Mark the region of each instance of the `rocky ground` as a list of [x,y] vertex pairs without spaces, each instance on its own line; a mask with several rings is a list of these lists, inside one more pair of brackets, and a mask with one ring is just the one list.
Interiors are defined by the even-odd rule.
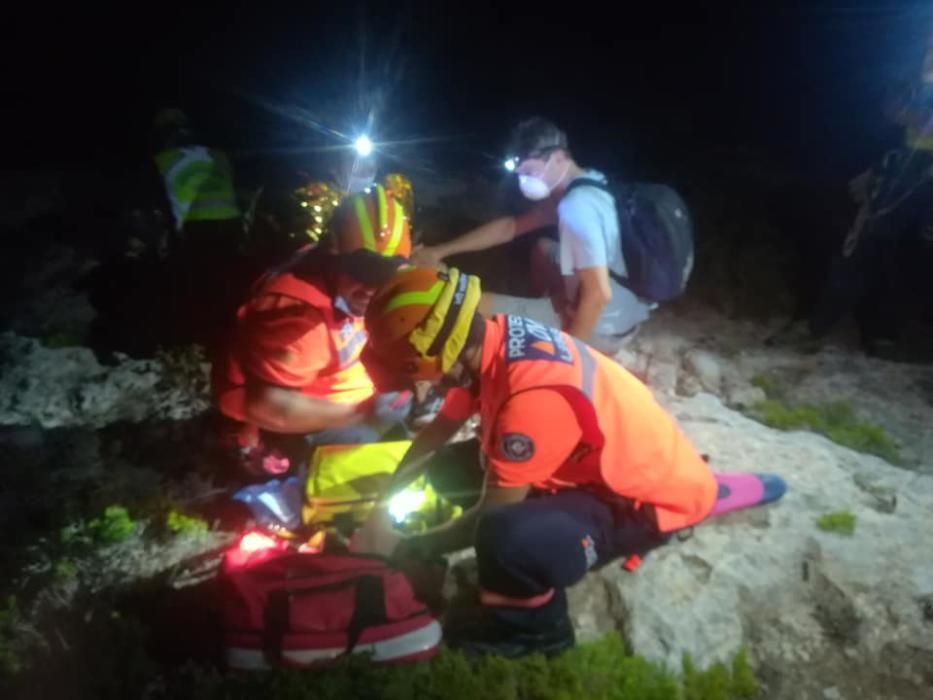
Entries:
[[[818,697],[822,685],[824,696],[859,697],[924,697],[933,683],[933,625],[930,610],[933,559],[920,543],[933,515],[933,403],[929,394],[930,369],[875,361],[837,347],[805,358],[793,353],[755,349],[740,351],[725,371],[723,399],[733,403],[749,402],[741,381],[754,372],[779,372],[789,376],[795,397],[806,400],[849,400],[861,415],[883,426],[897,441],[903,460],[901,467],[841,447],[813,434],[776,432],[742,417],[708,394],[663,397],[700,449],[710,454],[717,470],[759,469],[782,474],[791,486],[788,496],[778,505],[698,528],[696,538],[658,557],[655,586],[623,584],[639,634],[658,653],[676,653],[658,632],[677,619],[676,639],[689,639],[684,623],[691,618],[682,607],[680,616],[661,600],[711,596],[705,615],[689,624],[698,636],[692,651],[712,653],[732,633],[749,644],[776,697]],[[829,511],[850,511],[859,523],[851,539],[821,532],[813,527],[818,516]],[[658,596],[660,616],[640,615],[649,590]]]
[[[779,504],[716,519],[695,529],[692,537],[653,553],[634,574],[613,565],[591,575],[572,591],[573,615],[581,640],[619,629],[637,654],[677,667],[686,652],[702,667],[747,647],[769,698],[933,698],[933,551],[927,542],[933,516],[933,372],[928,366],[887,363],[859,355],[842,336],[813,354],[763,345],[774,326],[730,320],[701,307],[687,305],[660,313],[617,358],[648,383],[718,471],[773,471],[786,479],[790,491]],[[6,486],[0,492],[0,522],[8,534],[0,550],[0,562],[8,570],[6,592],[16,596],[16,612],[0,613],[0,661],[57,658],[62,682],[86,652],[76,655],[76,645],[86,644],[95,619],[127,610],[117,603],[133,597],[133,611],[152,604],[152,590],[170,591],[205,568],[228,537],[220,531],[173,531],[164,527],[166,509],[185,508],[222,490],[205,443],[206,367],[197,355],[166,352],[154,359],[102,358],[78,344],[93,314],[72,287],[49,282],[28,298],[28,317],[67,318],[67,343],[52,328],[21,320],[0,337],[0,463]],[[860,417],[882,426],[897,447],[898,465],[843,447],[818,434],[772,430],[744,414],[766,397],[763,387],[779,386],[789,401],[847,400]],[[61,532],[98,532],[87,521],[118,503],[134,515],[127,538],[76,546]],[[840,510],[856,517],[851,536],[818,529],[817,518]],[[452,568],[448,590],[453,596],[470,588],[471,556],[464,552]],[[78,319],[62,308],[79,308]]]
[[[701,308],[688,307],[658,315],[617,359],[647,381],[717,471],[773,471],[788,481],[789,493],[778,504],[717,518],[695,529],[692,537],[651,554],[634,574],[613,565],[591,575],[571,592],[573,615],[580,639],[594,638],[610,630],[621,630],[636,652],[676,667],[685,652],[701,665],[728,659],[742,646],[749,649],[769,698],[933,698],[933,552],[923,544],[933,519],[933,367],[896,364],[867,358],[854,351],[843,334],[816,354],[763,346],[771,329],[762,324],[732,322]],[[779,432],[746,417],[741,411],[765,399],[764,391],[751,382],[764,373],[783,380],[796,401],[849,401],[859,416],[883,426],[893,436],[902,457],[900,466],[845,448],[810,432]],[[822,531],[815,523],[822,515],[843,511],[853,514],[857,526],[851,536]],[[461,579],[469,579],[470,558],[459,563]]]

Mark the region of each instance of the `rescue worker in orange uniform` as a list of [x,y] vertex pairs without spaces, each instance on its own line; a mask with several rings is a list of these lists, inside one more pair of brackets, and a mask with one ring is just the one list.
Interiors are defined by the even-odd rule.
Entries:
[[359,357],[367,338],[362,316],[376,288],[390,276],[411,251],[409,224],[400,204],[380,185],[346,199],[333,216],[327,234],[315,248],[298,253],[283,267],[269,271],[255,286],[250,299],[239,309],[236,328],[224,362],[216,365],[213,380],[214,403],[227,421],[226,435],[234,434],[240,462],[247,470],[257,474],[282,474],[309,444],[373,442],[405,416],[411,398],[403,395],[379,396]]
[[[466,450],[473,449],[474,473],[485,472],[477,501],[462,517],[433,530],[401,540],[395,548],[396,558],[435,556],[475,545],[482,599],[489,617],[453,633],[450,643],[470,651],[515,656],[531,652],[555,653],[574,643],[564,590],[593,569],[621,557],[636,557],[666,542],[672,533],[702,521],[713,508],[718,485],[704,460],[643,383],[615,362],[570,335],[520,316],[500,315],[486,321],[476,311],[480,295],[479,279],[451,269],[403,268],[376,294],[367,309],[366,324],[370,339],[363,361],[379,385],[405,386],[416,380],[443,381],[452,386],[440,416],[418,436],[395,474],[387,499],[426,469],[435,487],[450,492],[444,477]],[[479,440],[438,450],[476,409],[481,417]]]

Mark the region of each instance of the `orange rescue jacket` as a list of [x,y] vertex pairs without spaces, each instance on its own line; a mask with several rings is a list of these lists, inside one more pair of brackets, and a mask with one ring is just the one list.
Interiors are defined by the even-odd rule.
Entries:
[[[263,381],[284,386],[293,386],[305,394],[340,403],[358,403],[369,399],[375,392],[373,383],[360,360],[360,355],[367,339],[363,319],[349,316],[334,308],[333,299],[327,292],[322,280],[286,272],[261,283],[250,300],[239,309],[234,341],[225,361],[215,371],[213,386],[215,402],[222,413],[236,420],[245,421],[246,356],[253,367],[259,363],[259,372]],[[297,352],[302,354],[320,353],[312,358],[288,358],[300,366],[303,360],[312,360],[317,370],[306,384],[295,386],[295,377],[286,375],[277,364],[290,352]],[[322,322],[326,326],[327,342],[301,345],[299,334]]]
[[708,466],[673,419],[657,402],[645,385],[616,362],[569,335],[522,317],[501,315],[487,322],[480,377],[481,437],[485,453],[492,454],[497,414],[508,399],[525,390],[548,388],[559,392],[572,407],[582,432],[581,442],[570,458],[579,469],[570,464],[560,469],[563,475],[577,471],[585,483],[591,474],[599,474],[605,487],[637,504],[652,504],[660,531],[668,532],[693,525],[707,516],[716,500],[717,485]]

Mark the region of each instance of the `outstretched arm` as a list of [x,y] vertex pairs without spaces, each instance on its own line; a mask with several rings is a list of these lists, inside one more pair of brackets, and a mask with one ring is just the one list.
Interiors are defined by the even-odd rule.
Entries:
[[417,246],[412,254],[412,260],[418,264],[436,266],[449,256],[463,253],[480,251],[510,242],[517,236],[537,230],[547,225],[556,223],[556,212],[552,204],[548,203],[537,206],[522,215],[497,218],[484,224],[450,241],[434,246]]
[[280,433],[301,434],[315,432],[330,428],[337,428],[355,424],[363,420],[364,414],[358,410],[358,405],[337,403],[303,394],[298,390],[274,386],[257,382],[250,382],[247,386],[247,397],[245,409],[247,420],[263,429]]

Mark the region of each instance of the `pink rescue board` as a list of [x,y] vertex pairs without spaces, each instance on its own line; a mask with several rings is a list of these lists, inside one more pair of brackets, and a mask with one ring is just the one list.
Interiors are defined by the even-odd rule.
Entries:
[[[783,496],[787,488],[786,483],[780,476],[773,474],[741,473],[713,473],[718,485],[717,500],[708,518],[777,501]],[[622,561],[622,568],[628,571],[635,571],[642,563],[642,557],[634,553]],[[688,528],[687,533],[692,532],[692,528]]]
[[779,476],[774,474],[742,473],[713,473],[719,488],[716,503],[709,517],[727,513],[733,511],[762,505],[779,500],[787,490],[786,482]]

